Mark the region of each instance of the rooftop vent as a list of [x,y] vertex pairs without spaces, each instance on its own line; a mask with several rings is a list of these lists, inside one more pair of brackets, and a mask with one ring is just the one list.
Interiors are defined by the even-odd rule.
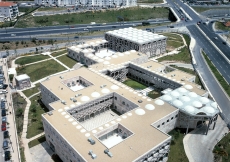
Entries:
[[46,113],[50,116],[54,114],[51,112]]
[[70,100],[73,100],[73,97],[70,97]]
[[100,88],[102,88],[106,87],[106,85],[101,85]]
[[92,146],[93,144],[94,146],[95,142],[92,138],[88,138],[88,140]]
[[144,102],[142,100],[138,100],[139,104],[140,103]]
[[96,159],[97,155],[92,152],[94,151],[90,150],[89,152],[89,156],[90,154],[92,159]]
[[65,105],[66,103],[66,101],[62,100],[61,103]]
[[65,77],[61,76],[59,77],[62,79]]
[[106,154],[110,157],[112,157],[113,156],[111,152],[110,153],[108,149],[105,149],[104,152]]
[[182,78],[181,81],[182,81],[186,80]]
[[151,66],[147,66],[147,68],[151,68],[153,66],[149,65]]
[[75,97],[78,97],[82,95],[83,94],[76,94]]
[[78,101],[74,98],[73,97],[73,102],[77,102]]

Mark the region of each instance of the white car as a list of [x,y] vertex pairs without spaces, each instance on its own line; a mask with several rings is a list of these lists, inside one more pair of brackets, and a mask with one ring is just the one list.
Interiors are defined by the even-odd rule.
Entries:
[[88,31],[88,29],[86,28],[83,29],[84,31]]
[[219,38],[215,37],[213,38],[217,40]]

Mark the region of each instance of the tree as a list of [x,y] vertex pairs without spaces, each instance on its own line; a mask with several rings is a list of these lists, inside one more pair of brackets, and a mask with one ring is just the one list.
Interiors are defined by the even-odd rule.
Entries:
[[23,113],[23,109],[22,108],[18,108],[16,111],[16,116],[21,116]]

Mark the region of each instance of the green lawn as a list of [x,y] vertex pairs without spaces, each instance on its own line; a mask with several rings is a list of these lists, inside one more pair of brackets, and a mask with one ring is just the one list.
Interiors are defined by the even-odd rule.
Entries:
[[215,146],[213,150],[214,155],[214,159],[217,161],[225,162],[229,162],[230,160],[230,134],[228,133],[225,137],[220,140]]
[[66,55],[63,55],[63,56],[56,58],[70,68],[71,68],[78,62],[74,60]]
[[23,92],[27,98],[28,97],[29,97],[34,94],[38,92],[39,92],[40,84],[39,83],[35,85],[35,87],[25,90]]
[[28,125],[27,134],[27,138],[31,138],[32,137],[43,132],[44,131],[42,121],[41,114],[42,114],[49,111],[48,110],[42,103],[40,99],[40,95],[36,95],[30,99],[31,103],[30,109],[28,117]]
[[168,160],[168,162],[189,162],[184,150],[183,140],[184,136],[184,134],[179,131],[181,130],[177,129],[175,129],[173,130],[172,131],[168,133],[168,134],[173,137],[172,138],[170,149]]
[[63,51],[54,52],[51,54],[53,57],[57,57],[57,56],[67,53],[67,50],[61,50]]
[[168,46],[175,49],[176,48],[183,46],[185,44],[182,42],[180,42],[176,40],[167,40],[167,46]]
[[139,90],[147,88],[148,87],[144,85],[131,79],[127,79],[122,83],[136,90]]
[[21,65],[23,65],[39,61],[44,60],[50,58],[49,56],[39,55],[33,55],[35,56],[30,56],[22,57],[16,60],[15,63]]
[[15,112],[15,118],[16,126],[18,137],[19,145],[21,160],[23,162],[25,162],[25,158],[24,149],[22,146],[21,141],[20,143],[21,139],[21,136],[23,128],[24,111],[27,103],[26,100],[17,93],[13,93],[12,96],[14,112]]
[[222,7],[213,8],[215,7],[212,8],[210,7],[211,8],[207,7],[198,7],[192,6],[192,7],[196,12],[200,13],[208,10],[217,9],[225,9],[225,7],[220,8]]
[[30,65],[26,66],[24,66],[17,68],[17,73],[18,75],[22,74],[26,74],[30,76],[31,81],[33,82],[55,73],[66,70],[64,67],[55,61],[53,60],[50,60],[46,61]]
[[42,135],[42,136],[36,139],[29,142],[28,144],[29,148],[33,147],[37,145],[46,141],[45,135]]
[[230,32],[230,27],[226,27],[222,22],[215,22],[215,28],[218,30],[225,30],[223,31],[229,30]]
[[185,34],[183,34],[183,36],[185,40],[188,47],[189,47],[190,43],[191,40],[189,36]]
[[190,53],[187,47],[182,48],[180,51],[182,51],[177,54],[165,56],[158,59],[159,62],[166,61],[174,61],[187,63],[191,63],[191,58]]
[[228,84],[222,76],[218,71],[214,65],[212,63],[208,57],[203,51],[202,53],[205,59],[209,66],[216,78],[219,82],[222,87],[228,95],[229,97],[230,95],[230,85],[228,85]]
[[182,67],[180,67],[173,65],[169,65],[175,68],[185,72],[196,76],[195,83],[201,86],[202,89],[204,89],[204,87],[198,75],[194,70]]
[[162,95],[158,92],[153,90],[154,91],[150,91],[147,96],[153,99],[160,97]]
[[124,22],[125,21],[144,20],[158,18],[168,18],[169,11],[168,8],[163,8],[159,7],[155,8],[146,8],[137,7],[133,7],[129,8],[116,10],[96,11],[88,11],[84,13],[76,13],[59,15],[39,16],[34,17],[32,16],[27,16],[24,18],[19,20],[17,24],[16,23],[16,27],[23,27],[21,28],[30,27],[44,26],[61,25],[82,24],[87,24],[91,22],[102,23],[116,22],[119,21],[117,17],[120,16],[124,18]]

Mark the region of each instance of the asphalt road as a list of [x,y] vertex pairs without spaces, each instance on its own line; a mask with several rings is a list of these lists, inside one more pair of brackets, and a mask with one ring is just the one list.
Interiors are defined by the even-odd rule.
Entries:
[[[214,32],[211,27],[211,23],[208,25],[201,23],[201,24],[197,26],[205,33],[206,37],[202,33],[201,32],[196,26],[197,25],[186,25],[191,34],[193,35],[197,42],[199,42],[200,47],[204,49],[205,53],[209,56],[213,63],[226,80],[229,84],[230,82],[230,72],[229,74],[230,67],[229,63],[226,60],[219,52],[210,42],[207,38],[205,38],[207,37],[219,48],[226,57],[230,60],[230,48],[228,45],[224,45],[222,40],[220,39],[219,35]],[[185,4],[178,0],[177,0],[173,2],[172,0],[168,0],[168,3],[175,8],[179,8],[177,7],[179,6],[184,9],[188,15],[192,18],[191,22],[195,24],[199,21],[206,22],[205,18],[199,16]],[[175,12],[179,15],[181,13]],[[216,36],[218,39],[217,41],[215,38]]]
[[[131,27],[134,25],[139,25],[144,21],[134,21],[132,22],[123,22],[103,24],[97,24],[93,25],[87,24],[79,25],[59,26],[53,26],[38,28],[13,28],[1,29],[0,32],[0,41],[2,38],[2,40],[10,38],[15,39],[18,37],[24,37],[28,36],[33,37],[40,35],[57,34],[67,33],[86,32],[86,28],[87,29],[89,29],[87,31],[96,31],[120,28],[124,28]],[[170,22],[172,22],[167,19],[158,19],[154,20],[149,20],[150,24],[156,24]]]

